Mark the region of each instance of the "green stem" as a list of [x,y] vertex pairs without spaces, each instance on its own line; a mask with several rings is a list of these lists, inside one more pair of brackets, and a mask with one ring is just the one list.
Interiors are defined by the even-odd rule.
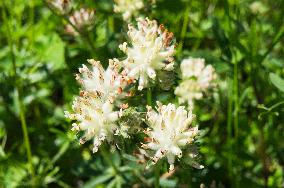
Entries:
[[[28,159],[30,172],[33,178],[35,176],[34,171],[33,165],[32,162],[32,155],[30,145],[29,137],[27,127],[25,114],[24,109],[24,107],[20,97],[20,93],[19,93],[17,98],[20,108],[20,119],[22,127],[23,134],[24,138],[25,148],[26,146],[27,157]],[[18,87],[17,90],[19,92],[18,90]]]
[[91,37],[90,36],[89,32],[85,31],[82,31],[75,26],[69,19],[67,16],[68,15],[58,14],[57,11],[46,1],[45,0],[46,5],[52,13],[53,13],[64,20],[65,21],[78,33],[79,33],[79,35],[82,39],[84,41],[88,44],[89,48],[90,51],[92,55],[94,55],[95,49],[96,49],[93,42]]
[[[21,125],[23,133],[24,140],[24,144],[26,149],[26,153],[29,165],[29,170],[32,176],[32,180],[34,180],[34,170],[32,162],[32,156],[30,144],[29,137],[27,129],[26,119],[24,110],[24,106],[21,99],[21,95],[20,91],[21,88],[19,84],[18,83],[18,79],[20,78],[17,73],[16,61],[16,57],[14,51],[14,47],[13,38],[11,35],[11,30],[9,21],[7,17],[5,8],[4,8],[2,12],[3,19],[6,24],[7,34],[7,39],[10,51],[13,69],[15,82],[16,98],[17,102],[19,105],[19,112]],[[4,5],[5,6],[5,2]]]
[[[227,133],[228,135],[227,142],[229,146],[229,152],[228,163],[229,177],[232,178],[232,137],[232,112],[233,100],[231,96],[233,90],[228,87],[228,112],[227,117],[228,115],[227,122]],[[229,77],[228,80],[228,86],[229,86],[230,86],[232,82],[231,81]]]
[[102,155],[105,160],[108,164],[109,165],[112,167],[116,175],[121,175],[121,176],[124,180],[128,180],[127,179],[123,173],[121,173],[117,167],[109,156],[109,155],[105,147],[105,145],[102,145],[100,148]]
[[280,28],[274,37],[271,44],[268,48],[266,52],[263,54],[258,63],[261,64],[273,49],[277,43],[281,41],[281,40],[284,36],[284,26],[280,27]]
[[238,87],[238,64],[236,61],[234,64],[234,124],[235,138],[239,137],[238,136],[238,118],[239,104]]
[[178,56],[180,54],[183,48],[184,39],[187,31],[187,27],[189,19],[189,5],[188,5],[184,14],[184,15],[183,19],[184,18],[182,27],[181,32],[181,39],[177,52]]
[[151,88],[148,88],[147,91],[147,104],[148,106],[152,106],[152,93]]
[[154,181],[155,185],[155,188],[159,188],[160,186],[160,181],[159,183],[160,177],[160,162],[157,162],[155,166],[154,167],[155,179],[155,183]]

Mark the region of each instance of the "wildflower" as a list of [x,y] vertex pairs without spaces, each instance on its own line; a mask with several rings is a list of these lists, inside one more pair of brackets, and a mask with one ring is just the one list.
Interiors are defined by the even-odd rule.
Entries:
[[175,90],[175,94],[180,97],[179,98],[179,102],[181,103],[188,102],[189,106],[193,106],[193,100],[196,99],[201,99],[203,96],[203,92],[204,92],[211,87],[214,86],[213,82],[216,78],[216,76],[214,68],[210,65],[205,66],[205,61],[204,59],[196,58],[187,58],[189,59],[184,59],[181,64],[182,81],[179,85]]
[[120,45],[119,47],[123,52],[127,54],[127,58],[124,65],[129,77],[139,81],[139,85],[138,89],[142,90],[143,88],[148,86],[149,78],[153,80],[156,78],[156,71],[161,70],[170,71],[174,69],[173,54],[174,56],[174,46],[172,43],[173,38],[173,34],[164,29],[162,25],[158,26],[157,22],[154,20],[152,21],[147,18],[146,19],[138,18],[138,27],[137,29],[130,24],[129,27],[128,35],[131,41],[131,47],[128,47],[128,44],[126,42]]
[[80,73],[76,75],[76,78],[82,86],[84,91],[87,91],[93,93],[98,96],[99,96],[102,101],[108,101],[112,103],[117,99],[122,97],[126,95],[123,91],[127,84],[132,81],[125,75],[120,74],[121,62],[116,59],[110,59],[108,68],[105,71],[104,69],[99,61],[96,61],[92,59],[87,60],[92,66],[92,70],[89,70],[87,66],[83,64],[82,68],[78,68]]
[[193,143],[195,137],[198,133],[198,128],[190,126],[195,116],[193,115],[191,111],[187,112],[184,106],[180,106],[176,108],[174,104],[163,105],[157,101],[157,112],[148,106],[147,117],[147,122],[150,128],[144,132],[150,137],[148,139],[147,137],[148,143],[142,145],[143,148],[153,150],[155,151],[154,157],[152,159],[155,164],[160,158],[166,157],[168,162],[170,165],[170,170],[173,170],[174,168],[175,157],[181,158],[183,154],[182,152],[182,148]]
[[113,140],[113,136],[121,133],[116,123],[118,118],[122,116],[122,110],[115,111],[115,101],[123,94],[123,90],[127,83],[126,82],[125,77],[119,74],[119,61],[116,59],[109,61],[109,66],[105,71],[100,63],[92,59],[87,61],[92,64],[92,71],[88,69],[84,64],[79,70],[80,74],[76,75],[76,78],[82,86],[82,90],[79,97],[75,98],[72,105],[73,113],[65,112],[66,117],[72,120],[76,120],[76,123],[73,123],[72,131],[85,132],[81,138],[79,143],[83,144],[88,140],[93,139],[93,152],[96,152],[104,140],[111,141]]
[[70,11],[71,7],[71,1],[69,0],[53,0],[49,2],[52,6],[56,8],[60,13],[64,14]]
[[267,7],[260,1],[255,1],[251,3],[249,7],[252,13],[255,14],[260,14],[260,15],[265,13],[266,11],[267,13]]
[[144,4],[142,0],[114,0],[115,3],[114,8],[114,12],[118,13],[122,13],[123,19],[126,21],[130,21],[130,20],[132,16],[136,16],[138,14],[138,10],[143,8],[144,6]]
[[[92,27],[94,20],[94,16],[95,12],[94,10],[81,8],[80,10],[74,12],[72,16],[69,17],[69,20],[71,24],[68,24],[66,27],[66,32],[71,34],[74,35],[78,35],[78,31],[77,30],[81,31],[84,30],[88,30]],[[75,26],[76,28],[76,29],[74,28]]]

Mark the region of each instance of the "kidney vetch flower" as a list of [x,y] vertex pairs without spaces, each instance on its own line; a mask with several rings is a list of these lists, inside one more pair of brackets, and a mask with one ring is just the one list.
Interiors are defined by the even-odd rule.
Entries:
[[149,149],[155,151],[155,153],[152,159],[155,164],[160,158],[166,157],[168,162],[170,165],[170,170],[174,170],[174,164],[176,156],[179,158],[181,158],[183,154],[182,150],[184,147],[193,143],[195,137],[198,133],[198,127],[191,127],[192,122],[195,116],[193,115],[191,111],[187,112],[184,106],[180,106],[176,108],[174,104],[163,105],[157,101],[157,112],[148,106],[147,117],[147,122],[150,128],[144,132],[148,135],[147,139],[148,143],[141,146],[145,149]]
[[184,59],[181,63],[180,67],[182,80],[178,87],[175,89],[175,93],[179,98],[179,102],[182,103],[187,102],[189,106],[192,106],[195,99],[201,99],[203,96],[203,92],[204,92],[208,89],[214,86],[214,80],[217,78],[214,68],[210,65],[205,66],[205,60],[200,58],[187,58],[189,59]]
[[121,115],[121,109],[113,110],[116,108],[115,103],[116,99],[123,95],[123,88],[127,85],[125,77],[119,74],[119,61],[116,59],[110,60],[109,66],[105,71],[99,61],[91,60],[87,61],[92,64],[92,71],[88,69],[84,64],[79,70],[80,74],[76,75],[76,78],[82,86],[82,90],[79,96],[74,99],[72,107],[73,113],[65,112],[66,117],[72,120],[76,120],[76,123],[71,124],[73,125],[72,131],[82,132],[83,134],[80,139],[80,143],[83,144],[88,140],[93,139],[93,152],[97,152],[99,147],[105,139],[109,142],[113,141],[113,136],[121,133],[116,122]]
[[156,78],[156,71],[163,70],[170,71],[174,69],[173,56],[175,52],[173,42],[173,33],[166,31],[162,25],[158,26],[157,22],[154,20],[139,18],[137,20],[138,24],[138,28],[136,28],[130,24],[128,34],[131,43],[130,46],[125,42],[119,46],[122,51],[126,53],[127,58],[124,62],[124,69],[128,72],[128,76],[136,80],[139,80],[139,85],[138,89],[141,90],[145,87],[147,87],[149,82],[149,78],[153,80]]
[[144,6],[143,0],[114,0],[115,4],[114,5],[114,12],[118,13],[122,13],[123,19],[126,21],[130,21],[130,20],[132,16],[136,16],[138,14],[138,10],[143,8]]

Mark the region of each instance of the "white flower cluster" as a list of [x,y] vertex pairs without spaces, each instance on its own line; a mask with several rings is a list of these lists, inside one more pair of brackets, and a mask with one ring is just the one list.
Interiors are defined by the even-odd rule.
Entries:
[[153,81],[156,77],[156,71],[163,70],[168,71],[172,71],[174,68],[173,56],[175,52],[174,48],[173,39],[173,33],[166,31],[162,25],[158,26],[157,22],[154,20],[152,21],[147,18],[145,19],[139,18],[137,20],[138,24],[138,28],[136,28],[130,24],[128,33],[131,43],[131,47],[125,42],[119,46],[122,51],[127,54],[127,58],[124,62],[125,69],[128,73],[129,77],[133,78],[135,80],[139,80],[139,85],[138,89],[141,90],[149,85],[149,78]]
[[144,132],[150,137],[147,140],[150,142],[142,146],[146,149],[150,149],[155,151],[155,155],[152,159],[155,164],[161,157],[166,157],[170,166],[170,170],[173,170],[174,168],[175,157],[182,158],[182,148],[188,145],[193,143],[195,137],[198,133],[198,127],[191,127],[191,124],[195,116],[193,115],[191,111],[187,112],[183,105],[176,108],[174,104],[162,105],[161,103],[157,103],[157,112],[150,107],[148,107],[147,116],[147,121],[150,128]]
[[[72,130],[84,133],[80,140],[81,145],[88,140],[93,139],[93,152],[97,152],[101,144],[105,141],[112,142],[115,136],[121,136],[125,138],[131,136],[132,133],[126,124],[124,113],[129,105],[121,101],[127,101],[129,94],[129,88],[135,89],[133,82],[138,81],[138,90],[141,90],[149,85],[150,80],[154,82],[157,74],[160,71],[166,72],[174,69],[173,57],[174,53],[173,34],[164,29],[163,26],[158,26],[157,22],[146,19],[138,18],[138,29],[130,24],[128,34],[131,44],[124,43],[119,47],[128,57],[124,60],[120,61],[116,59],[109,60],[109,67],[105,70],[99,62],[94,60],[87,60],[92,66],[92,70],[84,65],[79,70],[80,74],[76,74],[76,78],[83,88],[79,95],[73,102],[73,113],[66,112],[66,117],[76,121],[73,125]],[[154,163],[165,157],[170,165],[170,170],[173,170],[176,157],[180,158],[184,155],[194,156],[196,155],[187,150],[187,146],[191,146],[198,132],[198,128],[191,125],[194,118],[191,109],[188,113],[183,106],[176,107],[174,104],[163,105],[158,101],[156,111],[147,105],[146,118],[141,118],[136,114],[134,118],[139,118],[142,120],[134,120],[135,122],[144,121],[149,127],[143,132],[147,135],[145,139],[148,142],[142,145],[145,157],[149,154]],[[208,87],[213,77],[213,70],[211,66],[204,67],[204,60],[198,60],[197,63],[191,59],[182,62],[182,72],[183,78],[190,79],[195,76],[199,86],[199,92]],[[141,133],[142,127],[136,129]],[[119,124],[119,121],[124,121],[123,125]],[[134,109],[136,106],[130,106]]]
[[115,3],[114,8],[114,12],[118,13],[122,13],[123,19],[126,21],[130,21],[130,20],[133,16],[137,16],[139,10],[143,8],[144,6],[143,0],[114,0]]
[[[81,8],[81,9],[74,12],[69,18],[69,20],[71,24],[68,24],[66,27],[66,32],[71,34],[72,35],[78,35],[77,29],[78,30],[86,29],[86,30],[90,29],[93,24],[95,16],[95,12],[94,10]],[[73,28],[76,27],[76,29]]]
[[205,66],[205,60],[200,58],[187,58],[189,59],[184,59],[181,63],[181,74],[182,80],[178,87],[175,89],[175,93],[179,98],[179,103],[183,103],[187,102],[191,107],[193,105],[193,101],[196,100],[201,99],[203,96],[203,92],[204,92],[208,89],[214,86],[213,82],[216,78],[216,74],[214,68],[210,65]]
[[105,71],[100,62],[93,60],[88,60],[94,69],[90,70],[84,65],[79,70],[81,75],[76,75],[76,78],[82,86],[82,90],[79,97],[75,98],[72,108],[74,113],[65,112],[66,117],[76,121],[79,123],[73,123],[73,127],[72,130],[77,131],[84,131],[84,135],[80,140],[81,145],[88,140],[93,139],[94,143],[93,152],[97,152],[98,148],[104,140],[112,141],[113,135],[118,134],[120,131],[117,125],[116,121],[121,115],[121,111],[114,111],[115,106],[114,101],[123,95],[123,90],[126,85],[127,81],[126,77],[120,74],[119,73],[120,62],[116,59],[112,60],[109,60],[109,66],[106,71]]
[[70,11],[71,7],[71,5],[70,0],[53,0],[49,2],[54,8],[56,8],[59,12],[64,14]]

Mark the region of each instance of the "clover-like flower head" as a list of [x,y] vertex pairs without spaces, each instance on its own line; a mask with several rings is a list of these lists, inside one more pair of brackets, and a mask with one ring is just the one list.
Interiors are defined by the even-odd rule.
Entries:
[[217,78],[214,68],[210,65],[205,66],[205,60],[200,58],[187,58],[189,59],[184,59],[181,64],[182,81],[181,82],[177,88],[176,87],[175,94],[180,97],[179,98],[180,103],[189,102],[187,103],[191,106],[192,105],[194,100],[196,99],[197,100],[202,98],[203,97],[203,93],[208,89],[214,86],[214,80]]
[[96,152],[101,144],[104,140],[111,141],[113,140],[113,136],[121,132],[116,122],[123,112],[114,103],[123,95],[123,89],[127,84],[124,76],[119,73],[119,61],[116,59],[109,61],[109,66],[105,71],[100,62],[93,60],[88,60],[92,66],[92,70],[88,69],[84,64],[79,70],[80,74],[76,75],[76,78],[82,86],[82,91],[80,92],[80,96],[76,97],[72,106],[73,113],[65,112],[65,116],[70,119],[77,121],[73,125],[72,131],[83,132],[83,135],[80,140],[81,145],[88,140],[93,139],[93,152]]
[[114,0],[115,3],[114,8],[114,12],[118,13],[122,13],[123,19],[126,21],[130,21],[132,17],[137,15],[139,10],[143,8],[144,6],[143,0]]
[[[66,32],[76,36],[78,34],[77,30],[81,31],[82,30],[90,30],[94,23],[95,13],[95,11],[91,9],[87,9],[81,8],[81,9],[74,12],[69,18],[69,20],[71,24],[68,24],[66,27]],[[76,27],[76,29],[73,28]]]
[[49,1],[49,3],[50,4],[55,8],[62,14],[64,14],[70,11],[71,7],[71,0],[53,0]]
[[168,162],[170,165],[170,170],[174,170],[174,164],[176,156],[180,159],[183,155],[182,148],[193,143],[195,137],[198,133],[198,128],[191,126],[194,116],[191,111],[187,112],[184,106],[180,106],[176,108],[174,104],[163,105],[158,102],[157,105],[157,112],[150,107],[148,107],[147,116],[147,121],[150,128],[144,132],[148,135],[147,141],[149,143],[141,145],[146,149],[149,149],[155,151],[155,153],[152,159],[155,164],[160,158],[166,157]]
[[158,26],[157,21],[153,20],[138,18],[137,20],[138,24],[138,28],[136,28],[130,24],[128,34],[131,43],[129,47],[126,42],[119,46],[122,51],[126,53],[127,58],[124,62],[124,66],[128,76],[136,80],[139,80],[139,85],[138,89],[141,90],[145,87],[147,87],[150,79],[154,80],[156,77],[156,71],[163,70],[170,71],[174,69],[173,56],[175,52],[173,42],[173,34],[164,29],[162,25]]

